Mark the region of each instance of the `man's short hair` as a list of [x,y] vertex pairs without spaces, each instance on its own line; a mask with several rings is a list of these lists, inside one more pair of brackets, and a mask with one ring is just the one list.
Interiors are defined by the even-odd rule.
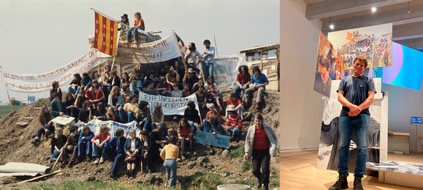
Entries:
[[205,39],[203,43],[204,44],[209,43],[207,44],[211,44],[210,40],[206,39]]
[[117,137],[119,137],[123,135],[124,134],[124,130],[120,128],[118,129],[117,129],[115,133]]
[[254,66],[252,70],[254,73],[254,71],[258,71],[259,75],[261,72],[261,71],[259,67],[258,66]]
[[264,119],[262,115],[258,113],[255,117],[256,118],[261,121],[263,122]]
[[356,56],[358,57],[355,57],[354,62],[353,60],[354,65],[357,60],[363,61],[363,62],[365,66],[366,69],[368,65],[368,62],[366,58],[360,56]]
[[57,81],[53,81],[52,85],[53,89],[56,85],[59,85],[59,82]]

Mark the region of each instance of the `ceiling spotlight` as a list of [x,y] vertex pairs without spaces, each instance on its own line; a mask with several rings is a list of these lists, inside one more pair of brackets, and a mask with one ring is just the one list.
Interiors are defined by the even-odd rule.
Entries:
[[329,19],[328,25],[329,23],[329,27],[332,31],[334,28],[334,24],[331,23],[331,16]]
[[372,7],[371,10],[372,13],[374,13],[378,10],[377,9],[376,7]]

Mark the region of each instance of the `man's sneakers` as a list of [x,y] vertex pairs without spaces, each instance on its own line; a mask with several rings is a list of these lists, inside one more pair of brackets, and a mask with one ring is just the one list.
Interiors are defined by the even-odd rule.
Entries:
[[97,158],[94,160],[94,164],[99,164],[99,160],[100,162],[99,158]]
[[347,177],[339,176],[337,182],[328,189],[331,190],[337,190],[348,189],[348,186]]
[[101,164],[105,162],[103,161],[105,161],[103,156],[101,157],[100,158],[99,163]]

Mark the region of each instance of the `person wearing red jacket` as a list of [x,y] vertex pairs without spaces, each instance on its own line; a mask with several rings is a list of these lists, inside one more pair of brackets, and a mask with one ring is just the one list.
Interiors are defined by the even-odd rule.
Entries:
[[[93,148],[92,158],[93,156],[95,159],[94,163],[96,164],[100,163],[100,164],[105,162],[104,157],[106,153],[106,149],[105,148],[110,140],[111,138],[111,136],[109,132],[110,129],[106,126],[104,125],[100,127],[100,133],[94,136],[91,140]],[[100,156],[100,160],[99,157],[99,155]],[[99,154],[100,151],[100,155]]]
[[87,89],[85,92],[85,97],[89,100],[92,105],[96,105],[94,107],[98,107],[96,106],[99,102],[102,102],[105,98],[104,94],[102,90],[99,86],[98,81],[94,80],[93,79],[91,88]]
[[233,105],[228,105],[227,108],[228,113],[229,113],[226,119],[227,119],[225,126],[225,129],[228,135],[230,135],[233,140],[239,141],[241,135],[242,125],[242,121],[241,116],[238,115],[236,107]]

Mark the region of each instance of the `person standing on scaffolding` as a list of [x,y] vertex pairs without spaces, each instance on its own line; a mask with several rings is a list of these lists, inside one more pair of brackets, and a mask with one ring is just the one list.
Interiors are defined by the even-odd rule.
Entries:
[[143,34],[144,30],[145,32],[145,26],[144,21],[141,16],[141,13],[139,12],[135,12],[137,13],[134,13],[135,20],[134,21],[134,27],[129,28],[127,35],[127,43],[129,43],[131,42],[131,38],[132,32],[134,33],[134,37],[135,39],[134,43],[137,43],[139,39],[139,28]]

